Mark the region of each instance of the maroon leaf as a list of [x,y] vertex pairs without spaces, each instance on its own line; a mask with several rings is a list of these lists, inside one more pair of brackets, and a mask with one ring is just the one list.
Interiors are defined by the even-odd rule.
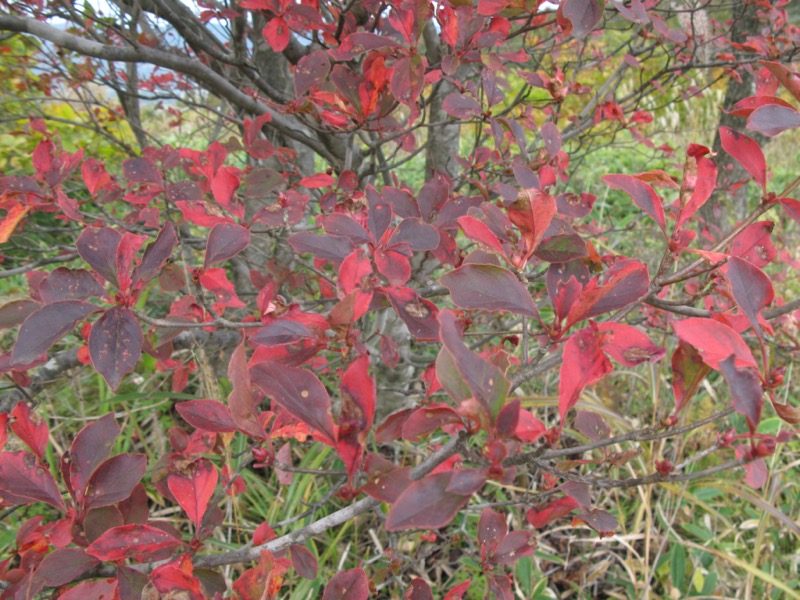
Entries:
[[35,456],[27,452],[2,452],[0,456],[0,499],[4,500],[10,504],[30,504],[34,502],[43,502],[63,511],[64,505],[57,485],[51,473],[40,465]]
[[756,430],[760,420],[763,403],[763,387],[757,371],[751,367],[739,368],[736,364],[736,358],[733,354],[719,362],[719,369],[722,373],[730,389],[733,408],[745,417],[752,433]]
[[666,223],[662,200],[650,185],[638,178],[631,175],[616,174],[614,175],[606,175],[601,178],[606,184],[616,189],[620,189],[630,196],[634,203],[654,219],[659,226],[662,232],[666,234]]
[[702,381],[711,369],[703,360],[699,352],[691,345],[681,340],[672,356],[671,363],[673,373],[672,386],[675,399],[675,407],[674,414],[677,415],[694,395]]
[[266,433],[259,419],[258,404],[253,397],[251,390],[251,383],[250,372],[247,365],[244,347],[241,343],[234,351],[229,362],[227,374],[233,388],[227,400],[231,417],[237,428],[245,434],[260,440],[266,439]]
[[584,435],[593,442],[608,438],[611,434],[611,430],[602,416],[594,412],[584,411],[577,411],[574,422],[574,426],[577,431]]
[[442,105],[442,107],[449,115],[458,119],[470,119],[481,114],[481,105],[473,98],[457,92],[453,92],[446,97]]
[[79,255],[99,274],[107,281],[119,288],[120,283],[117,268],[117,251],[123,236],[115,230],[107,227],[91,228],[84,230],[78,238],[76,244]]
[[775,136],[789,129],[800,127],[800,113],[793,108],[774,104],[762,106],[755,110],[748,119],[747,124],[748,129],[757,131],[770,137]]
[[444,405],[434,406],[423,407],[416,410],[408,417],[403,425],[402,432],[403,438],[413,442],[420,442],[422,438],[432,433],[444,425],[463,424],[461,416],[451,407]]
[[68,455],[63,459],[68,465],[68,474],[69,484],[77,501],[82,503],[87,483],[97,467],[110,456],[115,441],[120,431],[113,414],[107,414],[98,420],[83,427],[72,442]]
[[361,244],[370,243],[371,239],[370,235],[361,224],[348,215],[339,213],[336,213],[319,218],[319,222],[326,232],[333,235],[343,236],[349,239],[355,244]]
[[577,301],[570,309],[564,326],[564,330],[568,329],[574,323],[591,317],[622,308],[638,300],[647,293],[649,286],[649,279],[646,266],[641,262],[631,259],[625,259],[615,264],[604,273],[593,278],[583,289]]
[[766,181],[767,171],[766,162],[762,151],[758,143],[751,138],[745,135],[726,127],[720,127],[719,131],[722,148],[729,154],[754,178],[764,191],[766,191]]
[[491,559],[493,563],[503,565],[513,565],[518,559],[532,555],[535,551],[535,546],[530,545],[531,538],[529,533],[522,531],[514,531],[503,538],[494,550],[493,555]]
[[594,530],[602,537],[613,535],[614,530],[618,527],[619,523],[615,517],[606,511],[596,509],[589,511],[585,511],[573,517],[572,524],[574,527],[580,524],[585,524]]
[[75,270],[60,266],[44,279],[39,287],[40,296],[45,304],[63,300],[86,300],[93,297],[100,297],[105,295],[105,291],[95,278],[86,270]]
[[434,600],[433,594],[431,588],[425,581],[420,578],[415,578],[410,582],[409,586],[404,593],[404,600]]
[[572,335],[565,344],[560,372],[559,391],[559,414],[563,425],[567,413],[577,402],[583,388],[601,379],[613,370],[612,365],[602,352],[602,337],[595,324],[591,322],[589,326]]
[[595,28],[602,18],[604,9],[603,0],[565,0],[559,7],[559,14],[568,20],[572,26],[572,35],[577,38],[584,38]]
[[317,560],[313,553],[303,546],[293,544],[290,548],[290,557],[292,565],[300,576],[306,579],[313,580],[317,578],[318,567]]
[[488,549],[492,549],[508,534],[508,529],[505,516],[499,513],[493,511],[489,508],[485,508],[481,514],[478,525],[478,531],[477,535],[480,545]]
[[383,291],[391,303],[398,315],[408,328],[412,336],[418,340],[430,341],[439,339],[439,325],[437,320],[438,310],[435,304],[428,300],[420,298],[413,289],[400,286],[394,287],[384,287]]
[[126,559],[130,559],[136,562],[146,562],[156,553],[162,550],[175,548],[184,544],[164,530],[150,525],[131,524],[111,528],[103,534],[86,548],[86,553],[102,561],[116,561]]
[[331,66],[326,52],[322,50],[317,50],[302,57],[298,62],[295,68],[294,75],[294,82],[296,97],[300,97],[313,87],[321,82],[327,77],[330,72]]
[[74,581],[84,573],[99,564],[97,559],[86,554],[83,550],[75,548],[58,548],[44,558],[36,572],[37,576],[41,578],[48,587],[58,587]]
[[297,253],[309,253],[320,259],[328,260],[338,265],[354,250],[354,243],[346,237],[334,235],[317,235],[310,232],[299,232],[289,237],[288,242]]
[[255,365],[250,369],[252,380],[265,394],[295,417],[312,427],[325,436],[332,444],[336,444],[336,435],[331,413],[331,400],[323,385],[313,373],[304,369],[285,366],[277,363],[264,362]]
[[240,225],[233,223],[219,223],[212,228],[207,242],[204,263],[204,270],[215,264],[232,258],[245,249],[250,244],[250,231],[246,228]]
[[141,356],[141,350],[143,342],[143,336],[137,320],[129,309],[119,306],[115,306],[110,309],[92,326],[88,342],[89,352],[93,365],[114,391],[118,388],[124,376],[133,371]]
[[367,600],[369,597],[369,581],[365,572],[359,567],[335,574],[326,585],[323,593],[322,600]]
[[235,431],[237,427],[227,407],[221,403],[213,400],[206,399],[202,400],[191,400],[177,404],[175,407],[183,419],[196,428],[206,431],[215,432],[230,432]]
[[115,504],[128,498],[145,473],[147,466],[147,459],[145,455],[125,453],[109,458],[98,467],[91,476],[87,484],[84,504],[87,509],[96,508]]
[[439,316],[441,340],[444,346],[452,355],[454,359],[454,363],[460,374],[469,387],[476,400],[482,405],[491,419],[495,419],[505,402],[509,386],[508,381],[498,367],[474,353],[463,343],[457,324],[456,316],[452,311],[446,310],[441,312]]
[[757,368],[757,364],[749,348],[738,333],[726,325],[712,319],[694,317],[673,322],[672,326],[679,338],[699,351],[705,363],[713,369],[720,370],[720,362],[732,355],[736,356],[736,367],[752,367]]
[[161,174],[153,161],[144,157],[139,157],[126,160],[123,163],[123,169],[125,177],[129,182],[142,183],[159,187],[163,187],[163,182]]
[[62,300],[46,305],[31,313],[23,323],[12,352],[12,364],[25,364],[33,361],[48,350],[56,341],[74,329],[77,323],[98,309],[96,305],[77,300]]
[[450,291],[454,303],[459,307],[472,310],[479,309],[494,311],[505,311],[534,317],[538,315],[530,293],[514,274],[504,268],[486,264],[466,264],[444,275],[439,279]]
[[453,476],[453,471],[432,474],[412,483],[400,496],[392,506],[387,519],[385,526],[388,531],[394,531],[406,529],[436,529],[446,526],[469,500],[470,496],[452,493],[447,490]]
[[410,246],[412,250],[419,252],[433,250],[437,248],[440,242],[440,236],[438,230],[434,227],[415,218],[405,218],[398,225],[390,240],[389,244],[401,244],[406,243]]
[[559,214],[567,217],[578,218],[585,216],[591,212],[593,205],[597,198],[593,194],[583,193],[578,194],[574,193],[564,193],[556,196],[556,201]]
[[140,264],[135,267],[132,274],[132,282],[135,284],[141,281],[148,282],[156,277],[166,262],[171,256],[174,249],[177,245],[178,241],[173,225],[168,221],[160,232],[155,241],[149,244],[145,250]]
[[32,312],[41,307],[41,303],[31,300],[12,300],[0,306],[0,330],[15,327],[24,321]]
[[771,303],[774,298],[774,290],[770,278],[760,269],[749,262],[737,257],[730,257],[723,270],[730,284],[732,293],[737,304],[745,314],[759,337],[763,339],[763,334],[759,321],[759,313]]
[[214,494],[218,480],[218,472],[212,463],[203,457],[194,461],[186,468],[174,473],[170,473],[167,479],[167,484],[171,492],[180,506],[195,526],[195,536],[197,537],[210,502]]
[[366,459],[364,469],[368,477],[363,489],[366,493],[382,502],[393,503],[411,484],[410,467],[398,467],[393,463],[376,454],[369,454]]

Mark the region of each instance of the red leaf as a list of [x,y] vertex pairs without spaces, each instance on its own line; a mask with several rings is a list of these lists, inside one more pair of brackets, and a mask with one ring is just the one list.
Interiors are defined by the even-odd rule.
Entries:
[[207,269],[212,265],[232,258],[244,250],[250,244],[250,231],[246,228],[240,225],[233,223],[219,223],[212,228],[207,242],[203,268]]
[[666,348],[656,346],[648,336],[632,326],[620,323],[607,322],[599,325],[599,330],[602,334],[602,350],[618,362],[626,366],[635,366],[647,361],[656,362],[665,356]]
[[33,312],[38,308],[41,307],[41,303],[30,300],[12,300],[0,306],[0,330],[15,327],[20,324]]
[[174,249],[177,245],[178,241],[173,225],[168,221],[160,232],[155,241],[149,244],[145,250],[140,264],[135,267],[132,274],[132,283],[135,284],[141,281],[148,282],[157,276],[166,262],[171,256]]
[[102,561],[116,561],[126,559],[130,559],[136,562],[147,562],[152,555],[162,550],[174,548],[184,543],[163,530],[150,525],[136,524],[131,524],[110,528],[86,548],[86,553]]
[[459,414],[451,407],[444,405],[422,407],[416,410],[408,416],[403,425],[402,432],[402,437],[410,441],[418,443],[423,438],[440,428],[446,425],[463,425],[463,420]]
[[146,455],[125,453],[111,457],[102,463],[91,476],[87,484],[84,504],[86,509],[89,509],[112,505],[127,499],[146,472],[147,464]]
[[470,495],[455,494],[447,491],[453,475],[454,471],[447,471],[432,474],[412,483],[393,504],[388,516],[385,526],[387,531],[396,531],[406,529],[436,529],[446,526],[469,500]]
[[508,218],[520,231],[525,243],[525,251],[524,260],[527,261],[542,241],[558,209],[555,199],[551,195],[535,190],[524,190],[519,193],[515,202],[508,207]]
[[747,120],[747,128],[761,133],[770,137],[775,136],[789,129],[800,127],[800,113],[793,108],[773,104],[763,106],[754,111]]
[[98,466],[110,456],[115,441],[120,431],[113,414],[107,414],[98,420],[83,427],[72,442],[69,453],[63,460],[69,465],[68,472],[69,483],[74,497],[79,503],[83,502],[84,494],[88,481]]
[[462,600],[464,595],[468,590],[471,584],[471,580],[467,580],[454,587],[449,590],[444,597],[443,600]]
[[759,221],[748,226],[743,230],[732,240],[729,252],[731,256],[741,257],[759,268],[764,266],[776,258],[779,253],[773,244],[770,237],[775,224],[771,221]]
[[687,165],[691,165],[691,162],[695,162],[695,169],[688,166],[684,168],[684,179],[681,191],[681,198],[686,193],[692,192],[687,202],[681,209],[675,225],[675,232],[679,231],[683,226],[708,200],[716,187],[717,175],[717,166],[713,160],[704,156],[687,156]]
[[727,263],[723,266],[723,270],[729,282],[733,296],[737,304],[746,315],[757,335],[763,340],[763,333],[758,320],[760,312],[774,300],[774,290],[770,278],[760,269],[749,262],[737,257],[730,257]]
[[49,436],[49,430],[46,422],[36,415],[32,414],[30,407],[24,402],[18,402],[11,411],[10,415],[13,419],[10,423],[10,430],[40,458],[42,458],[46,450]]
[[335,574],[326,585],[323,593],[322,600],[367,600],[369,597],[369,581],[365,572],[359,567]]
[[79,255],[98,273],[107,281],[119,288],[119,280],[117,268],[117,251],[123,236],[115,230],[107,227],[91,228],[84,230],[78,238],[76,244]]
[[124,376],[133,371],[141,356],[143,337],[139,324],[131,311],[121,306],[115,306],[105,312],[97,322],[92,326],[89,337],[88,346],[92,363],[113,390],[118,388]]
[[0,222],[0,244],[6,243],[10,238],[16,228],[22,220],[32,208],[30,205],[14,204],[8,211],[5,217]]
[[335,178],[329,174],[325,173],[318,173],[311,176],[307,176],[300,180],[299,184],[304,187],[311,189],[314,189],[332,186],[336,183]]
[[34,455],[27,452],[2,452],[0,456],[0,498],[10,504],[30,504],[34,502],[43,502],[63,511],[64,505],[57,485],[51,473],[41,466]]
[[484,222],[472,216],[466,215],[458,218],[457,221],[467,238],[478,243],[485,247],[494,251],[505,258],[506,254],[499,239]]
[[526,286],[511,272],[501,267],[487,264],[466,264],[444,275],[439,280],[449,289],[454,303],[459,307],[471,310],[480,309],[495,311],[505,311],[534,317],[539,316],[532,298]]
[[74,581],[84,573],[98,564],[97,559],[86,554],[83,550],[75,548],[60,548],[44,557],[35,574],[42,579],[48,587],[58,587]]
[[654,219],[662,231],[666,234],[666,223],[662,200],[650,185],[638,178],[630,175],[620,174],[604,175],[602,179],[606,184],[613,188],[621,190],[628,194],[636,205],[643,210]]
[[237,297],[233,284],[228,278],[227,273],[224,268],[210,268],[201,273],[199,280],[202,287],[210,291],[214,294],[216,301],[213,306],[213,310],[221,310],[227,307],[234,308],[244,308],[245,304]]
[[207,399],[200,400],[192,400],[176,404],[175,407],[183,419],[196,428],[204,431],[215,432],[231,432],[236,430],[237,428],[227,407],[218,401]]
[[677,415],[694,395],[703,379],[712,369],[704,363],[700,354],[693,346],[681,340],[672,356],[671,363],[673,373],[672,385],[675,401],[674,415]]
[[48,350],[56,341],[74,329],[77,323],[97,310],[97,306],[86,302],[75,300],[65,300],[51,303],[31,313],[25,320],[22,325],[12,352],[12,364],[25,364],[33,361]]
[[187,467],[178,472],[170,473],[167,479],[167,484],[171,492],[180,506],[195,526],[195,538],[198,536],[203,520],[215,491],[218,480],[218,471],[208,459],[200,458],[194,461]]
[[125,178],[130,182],[151,185],[155,186],[159,188],[163,188],[163,180],[160,171],[154,162],[148,158],[144,157],[128,159],[123,162],[123,170]]
[[369,375],[368,369],[370,362],[368,355],[363,354],[350,364],[341,379],[340,388],[340,395],[343,402],[341,418],[342,422],[346,422],[360,432],[367,432],[372,428],[375,410],[376,396],[376,386],[374,378]]
[[766,184],[767,168],[765,159],[762,151],[758,143],[751,138],[726,127],[720,127],[719,130],[722,148],[729,154],[751,175],[766,193]]
[[281,17],[273,17],[262,30],[262,34],[264,38],[270,45],[274,52],[282,52],[288,46],[291,32],[285,20]]
[[572,25],[571,34],[577,38],[584,38],[593,30],[603,17],[603,11],[604,9],[603,0],[566,0],[559,5],[558,12],[559,16],[567,19]]
[[733,354],[736,359],[736,367],[752,367],[757,368],[757,364],[749,348],[738,333],[726,325],[712,319],[693,317],[679,321],[673,321],[672,326],[679,338],[699,351],[705,363],[713,369],[720,370],[720,363]]
[[565,496],[540,507],[530,509],[526,516],[529,523],[536,529],[541,529],[550,523],[569,514],[575,509],[580,507],[578,502],[570,496]]
[[98,191],[114,183],[111,177],[106,171],[103,163],[93,158],[89,158],[81,165],[81,171],[84,182],[88,190],[92,196],[96,196]]
[[731,355],[719,362],[719,369],[722,373],[730,389],[733,408],[745,417],[752,433],[756,431],[760,420],[763,403],[763,388],[758,373],[754,368],[748,367],[740,368],[736,366],[735,355]]
[[240,343],[234,351],[229,362],[227,374],[233,388],[227,400],[231,417],[238,430],[250,436],[260,440],[266,439],[266,433],[259,420],[258,405],[252,395],[250,373],[247,366],[244,345]]
[[638,300],[647,293],[649,286],[649,278],[646,265],[633,259],[628,259],[617,262],[604,273],[593,278],[584,288],[577,301],[570,309],[563,330],[567,329],[576,322],[611,311],[620,309]]
[[781,84],[796,100],[800,101],[800,76],[794,73],[785,65],[778,62],[762,60],[758,63],[767,68],[778,80]]
[[788,108],[792,108],[791,104],[775,96],[753,96],[739,101],[727,112],[732,115],[748,118],[755,110],[764,106],[772,105],[776,105]]
[[304,369],[290,367],[270,362],[255,364],[250,371],[253,382],[268,396],[295,417],[317,430],[334,446],[336,442],[336,435],[331,413],[331,400],[323,385],[313,373]]
[[294,81],[296,96],[298,98],[304,94],[315,85],[317,85],[325,79],[330,72],[331,66],[327,54],[324,50],[317,50],[302,57],[298,62],[295,68],[294,75]]
[[306,579],[312,580],[316,579],[318,570],[317,560],[313,553],[303,546],[297,545],[293,545],[289,548],[292,565],[300,576]]
[[222,166],[216,173],[211,183],[211,190],[214,198],[218,204],[230,209],[231,202],[234,193],[240,184],[239,178],[231,168]]
[[559,382],[559,410],[560,418],[563,425],[567,413],[578,401],[581,391],[587,386],[601,379],[613,370],[612,365],[602,352],[602,345],[603,337],[598,330],[597,326],[592,323],[589,327],[584,328],[570,337],[564,346]]

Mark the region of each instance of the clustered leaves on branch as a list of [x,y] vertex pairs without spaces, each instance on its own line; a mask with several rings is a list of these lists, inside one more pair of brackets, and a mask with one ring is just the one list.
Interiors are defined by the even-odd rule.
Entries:
[[[687,481],[742,467],[748,484],[758,489],[768,477],[765,459],[794,434],[790,428],[775,436],[759,431],[765,402],[789,425],[800,423],[800,409],[779,401],[784,368],[774,349],[781,330],[792,328],[799,299],[781,297],[768,267],[795,268],[772,244],[769,211],[800,223],[800,203],[792,197],[800,178],[783,191],[772,190],[762,147],[742,131],[720,128],[721,145],[760,186],[757,208],[718,239],[703,228],[699,212],[717,190],[717,166],[710,148],[690,143],[681,172],[607,173],[601,181],[621,193],[654,224],[653,256],[605,254],[591,241],[606,224],[592,222],[595,196],[570,187],[572,148],[624,130],[646,148],[652,92],[680,90],[679,72],[697,69],[710,48],[719,55],[710,67],[732,69],[728,53],[761,76],[756,95],[727,108],[767,137],[800,126],[800,78],[789,65],[798,41],[780,2],[766,3],[759,16],[777,28],[769,43],[756,34],[747,46],[675,25],[701,9],[677,15],[657,1],[564,0],[555,12],[539,1],[349,3],[264,0],[204,4],[199,16],[173,0],[121,2],[118,23],[56,3],[12,3],[0,18],[0,30],[37,38],[46,57],[52,45],[86,60],[86,67],[122,96],[186,99],[181,87],[199,86],[222,101],[219,111],[238,138],[202,148],[151,146],[117,165],[65,150],[43,118],[31,118],[25,133],[37,139],[30,173],[0,176],[0,234],[8,276],[25,275],[30,296],[0,305],[0,327],[18,329],[13,346],[0,359],[14,402],[0,418],[0,508],[37,504],[41,509],[18,530],[16,554],[0,562],[4,598],[30,597],[52,588],[61,596],[278,598],[289,570],[313,581],[319,565],[304,542],[371,510],[384,514],[381,532],[442,529],[481,499],[476,554],[490,596],[514,598],[511,566],[536,548],[536,532],[566,518],[605,537],[619,526],[615,515],[595,504],[591,490]],[[149,463],[145,454],[113,451],[121,426],[110,413],[85,425],[60,455],[50,444],[47,417],[32,410],[48,378],[79,363],[97,371],[112,391],[128,387],[145,356],[169,377],[173,394],[193,393],[196,398],[175,403],[168,453]],[[307,522],[262,523],[243,547],[231,550],[215,542],[226,498],[244,494],[244,469],[261,469],[284,485],[299,468],[293,456],[323,445],[334,455],[327,505],[310,508]],[[578,406],[586,389],[619,368],[659,362],[669,354],[674,405],[654,407],[659,420],[627,433],[614,432],[600,414]],[[658,457],[646,472],[625,478],[612,474],[636,455],[636,443],[679,437],[712,424],[721,430],[696,456]],[[227,394],[193,376],[197,362],[180,350],[216,335],[232,352],[227,360]],[[366,598],[391,581],[359,565],[324,581],[325,600]],[[32,261],[14,243],[52,216],[72,232],[60,251]],[[730,404],[693,421],[684,409],[713,372],[728,385]],[[530,411],[518,397],[557,370],[557,411]],[[383,411],[386,373],[402,370],[402,394],[419,396],[418,404]],[[120,63],[150,65],[137,90],[120,84]],[[400,592],[413,599],[433,598],[428,581],[405,577]],[[179,53],[151,30],[166,23],[186,46]],[[184,520],[167,521],[152,515],[154,503],[176,506]],[[448,600],[465,597],[469,579],[442,590]],[[587,83],[591,69],[614,73],[594,89]],[[503,502],[496,491],[512,485],[528,491]],[[634,70],[638,83],[616,97],[614,89]],[[733,412],[744,417],[744,429],[721,429]],[[601,42],[605,23],[621,28],[611,42]],[[524,507],[525,519],[508,520],[514,506]],[[425,176],[410,184],[409,164]],[[125,118],[142,123],[129,102]],[[51,355],[60,343],[78,350]],[[278,67],[290,83],[280,88]]]

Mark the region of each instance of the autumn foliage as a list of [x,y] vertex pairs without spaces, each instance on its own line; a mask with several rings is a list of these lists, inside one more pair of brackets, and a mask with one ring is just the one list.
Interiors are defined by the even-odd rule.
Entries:
[[[322,582],[324,600],[377,597],[403,564],[390,542],[412,530],[440,531],[472,509],[478,533],[471,545],[483,579],[433,590],[448,600],[476,593],[514,598],[513,564],[535,551],[538,532],[565,523],[611,537],[620,525],[609,507],[596,506],[592,491],[686,481],[732,469],[755,489],[768,479],[766,458],[793,436],[800,409],[783,400],[784,371],[798,348],[774,350],[782,331],[796,331],[796,260],[773,244],[774,228],[796,229],[800,219],[797,183],[775,190],[757,134],[775,136],[800,125],[800,80],[790,63],[799,33],[787,23],[782,2],[758,2],[758,18],[776,28],[771,36],[755,35],[746,43],[692,33],[657,0],[563,0],[556,11],[541,1],[365,2],[247,0],[229,4],[203,3],[190,28],[163,2],[144,2],[140,10],[166,20],[189,44],[185,55],[172,54],[131,20],[116,30],[97,15],[84,14],[84,30],[52,24],[59,11],[41,2],[7,4],[0,29],[37,38],[80,57],[101,84],[112,80],[105,61],[151,65],[137,82],[141,93],[201,86],[222,99],[237,135],[201,148],[150,146],[116,163],[68,150],[42,117],[31,119],[20,133],[35,141],[30,172],[0,176],[0,249],[6,267],[27,278],[28,297],[0,305],[0,326],[16,332],[0,359],[0,370],[14,387],[3,396],[0,417],[0,508],[35,507],[17,533],[15,553],[0,562],[3,598],[28,598],[52,589],[58,598],[286,598],[297,576],[314,581],[319,566],[306,541],[366,513],[381,513],[377,531],[391,562],[385,573],[361,563]],[[602,181],[648,233],[648,244],[596,217],[594,196],[570,185],[572,153],[593,134],[605,144],[619,133],[650,149],[648,98],[682,93],[660,60],[668,56],[687,72],[704,68],[757,73],[755,95],[723,109],[746,120],[746,128],[719,127],[720,153],[697,143],[675,150],[675,169],[603,174]],[[166,454],[115,452],[124,419],[109,413],[78,428],[68,448],[52,447],[47,414],[36,410],[36,395],[47,385],[43,369],[79,368],[99,374],[111,391],[136,390],[145,364],[175,399]],[[245,494],[244,470],[257,470],[287,487],[302,455],[329,448],[330,493],[309,519],[241,533],[239,548],[214,543],[226,500]],[[658,417],[622,432],[580,402],[586,391],[612,373],[666,360],[673,400],[650,409]],[[641,443],[717,425],[706,447],[654,460],[645,473],[622,472]],[[746,218],[736,223],[706,222],[701,209],[748,185],[755,197]],[[62,236],[43,262],[15,250],[14,241],[47,222]],[[211,340],[226,351],[216,386],[201,380],[197,355],[180,351]],[[687,408],[706,379],[725,382],[726,396],[711,415],[690,417]],[[608,73],[638,71],[647,82],[625,97],[588,76],[594,63]],[[385,593],[421,600],[434,597],[429,580],[405,576]],[[290,88],[259,78],[256,52],[284,61]],[[746,176],[725,184],[716,162],[722,152],[733,158]],[[390,374],[409,401],[399,408],[384,405]],[[789,424],[778,436],[758,430],[767,412]],[[551,386],[553,408],[531,406],[523,398]],[[604,37],[612,24],[629,37],[623,53]],[[212,44],[216,26],[240,33],[230,44]],[[155,506],[175,507],[170,520],[153,516]],[[744,418],[744,428],[725,424],[734,412]],[[619,253],[599,241],[617,235]]]

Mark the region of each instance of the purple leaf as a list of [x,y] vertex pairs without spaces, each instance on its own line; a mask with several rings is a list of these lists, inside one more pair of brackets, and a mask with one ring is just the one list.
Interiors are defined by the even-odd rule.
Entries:
[[30,314],[23,323],[12,353],[12,363],[17,364],[30,363],[46,351],[59,339],[74,329],[77,323],[98,309],[95,305],[77,300],[62,300],[46,305]]
[[119,386],[123,377],[132,371],[140,359],[143,340],[142,332],[136,319],[129,309],[119,306],[115,306],[108,310],[91,328],[88,343],[89,353],[93,364],[112,389],[116,390]]
[[178,241],[173,225],[168,222],[162,229],[154,242],[150,243],[145,250],[140,264],[135,267],[132,274],[132,281],[134,284],[142,281],[146,282],[151,280],[156,277],[166,261],[170,258],[174,249],[177,245]]
[[248,229],[240,225],[233,223],[219,223],[213,227],[210,233],[206,248],[204,263],[204,270],[215,264],[232,258],[241,252],[249,245],[251,237]]
[[107,281],[119,288],[119,279],[117,265],[117,251],[123,236],[116,230],[107,227],[86,229],[78,238],[76,245],[79,255],[99,274]]
[[747,124],[747,128],[751,130],[757,131],[771,137],[779,134],[786,130],[798,127],[800,127],[800,113],[793,108],[789,108],[775,104],[762,106],[755,110],[748,119]]
[[454,303],[461,308],[470,309],[481,309],[493,311],[506,311],[533,317],[539,315],[527,288],[513,273],[501,267],[485,264],[466,264],[442,276],[440,280],[450,291]]
[[143,454],[132,454],[126,453],[114,456],[103,462],[94,472],[88,482],[85,497],[85,507],[89,509],[112,505],[129,498],[134,489],[144,475],[147,467],[147,457]]

